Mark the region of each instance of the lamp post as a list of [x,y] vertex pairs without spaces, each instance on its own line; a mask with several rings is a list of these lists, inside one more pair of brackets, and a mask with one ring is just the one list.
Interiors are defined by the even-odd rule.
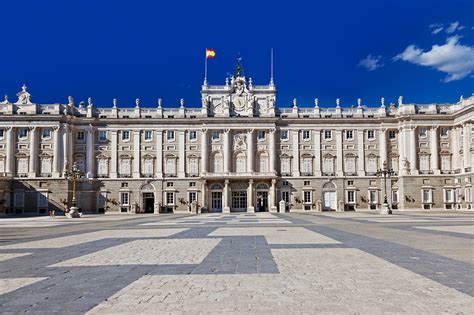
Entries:
[[391,169],[387,168],[387,163],[388,162],[384,161],[382,169],[377,170],[376,174],[378,177],[383,176],[384,186],[384,201],[382,205],[380,210],[380,214],[392,214],[392,212],[388,203],[387,196],[387,187],[386,183],[387,181],[387,177],[393,176],[395,174],[394,173],[393,169]]
[[80,170],[79,169],[76,162],[73,163],[72,171],[66,170],[64,174],[67,179],[72,181],[73,187],[72,207],[69,209],[68,216],[69,217],[73,218],[80,217],[77,206],[76,191],[76,183],[78,179],[82,178],[85,174]]

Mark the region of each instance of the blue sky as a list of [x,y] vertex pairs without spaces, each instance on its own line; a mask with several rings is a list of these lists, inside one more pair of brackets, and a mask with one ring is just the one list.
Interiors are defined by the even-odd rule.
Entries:
[[74,96],[76,102],[92,97],[96,106],[111,106],[113,97],[118,97],[119,106],[134,106],[134,98],[140,98],[142,106],[156,106],[156,99],[161,97],[165,106],[178,106],[180,98],[184,98],[187,106],[200,107],[200,88],[203,80],[205,47],[215,48],[217,56],[209,61],[208,80],[210,84],[223,84],[227,74],[232,73],[238,52],[242,57],[246,75],[252,77],[254,84],[268,84],[270,75],[270,47],[275,49],[275,80],[278,90],[277,105],[281,107],[291,106],[291,100],[296,97],[301,106],[312,106],[315,97],[319,98],[321,106],[334,106],[337,97],[343,106],[351,106],[360,97],[367,106],[378,106],[382,96],[388,104],[403,94],[405,102],[456,102],[461,95],[470,96],[474,91],[474,4],[473,0],[427,1],[287,1],[279,3],[272,1],[64,1],[13,1],[5,0],[0,3],[2,15],[0,58],[0,94],[7,94],[13,99],[23,83],[27,84],[35,102],[66,102],[68,94]]

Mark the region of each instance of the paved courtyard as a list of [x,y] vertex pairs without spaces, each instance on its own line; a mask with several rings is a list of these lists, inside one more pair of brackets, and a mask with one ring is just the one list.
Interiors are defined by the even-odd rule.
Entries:
[[433,313],[472,314],[474,309],[474,273],[473,214],[449,212],[397,212],[391,216],[355,212],[350,213],[232,214],[174,215],[115,215],[87,216],[75,220],[45,217],[0,219],[0,312],[123,314],[150,313],[361,313]]

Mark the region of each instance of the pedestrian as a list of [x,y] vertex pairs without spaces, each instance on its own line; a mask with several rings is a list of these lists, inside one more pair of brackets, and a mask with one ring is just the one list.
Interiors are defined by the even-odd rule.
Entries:
[[52,210],[49,210],[49,217],[52,218]]

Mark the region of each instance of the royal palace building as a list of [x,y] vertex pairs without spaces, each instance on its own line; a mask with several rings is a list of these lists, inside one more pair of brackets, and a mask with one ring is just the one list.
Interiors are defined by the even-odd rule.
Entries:
[[342,108],[338,99],[334,108],[320,107],[317,98],[312,106],[299,106],[295,98],[290,108],[275,108],[277,89],[272,78],[268,85],[254,85],[251,78],[246,78],[238,64],[234,74],[220,86],[202,84],[202,105],[196,108],[186,107],[183,100],[174,108],[163,108],[160,100],[155,108],[141,107],[139,99],[132,108],[118,107],[116,99],[110,108],[95,107],[91,98],[76,105],[71,96],[65,104],[36,104],[24,85],[15,102],[6,98],[0,105],[0,214],[47,213],[48,209],[64,209],[71,205],[73,195],[71,171],[77,168],[83,175],[75,182],[78,205],[84,212],[125,212],[132,213],[269,211],[378,210],[383,201],[385,192],[384,180],[378,171],[385,168],[394,172],[386,178],[387,201],[395,209],[473,209],[474,115],[474,96],[462,98],[455,104],[405,104],[401,96],[396,103],[385,104],[382,98],[380,106],[365,106],[360,99],[352,108]]

